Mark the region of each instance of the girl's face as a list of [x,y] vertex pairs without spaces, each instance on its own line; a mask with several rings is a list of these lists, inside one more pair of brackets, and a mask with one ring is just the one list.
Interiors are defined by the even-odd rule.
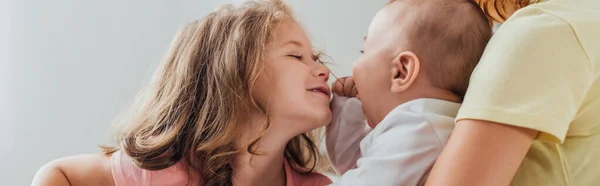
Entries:
[[279,25],[273,34],[273,38],[266,47],[265,60],[266,66],[264,71],[257,80],[256,88],[256,93],[258,100],[267,106],[267,111],[271,120],[271,130],[275,133],[286,135],[286,137],[293,137],[316,128],[326,125],[331,121],[331,111],[329,107],[330,97],[330,89],[327,83],[330,71],[326,66],[316,60],[309,40],[302,28],[295,21],[285,21]]

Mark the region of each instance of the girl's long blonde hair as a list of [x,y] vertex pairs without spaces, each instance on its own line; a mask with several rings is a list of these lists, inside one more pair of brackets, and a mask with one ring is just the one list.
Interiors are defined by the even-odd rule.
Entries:
[[[256,155],[255,148],[262,136],[257,138],[244,149],[236,148],[236,128],[240,127],[240,122],[251,111],[257,110],[266,116],[266,108],[254,99],[252,92],[258,78],[265,66],[263,62],[266,44],[271,40],[272,33],[277,25],[284,21],[294,19],[290,10],[281,0],[260,0],[248,2],[236,8],[230,5],[222,7],[201,20],[190,23],[178,34],[164,60],[155,74],[149,87],[144,90],[126,116],[117,126],[116,139],[118,144],[114,147],[104,147],[105,154],[109,154],[121,149],[141,168],[151,170],[160,170],[181,162],[187,167],[190,176],[201,177],[205,185],[232,185],[232,168],[230,163],[235,155],[243,150]],[[314,170],[319,156],[317,147],[312,139],[312,134],[306,133],[298,136],[289,141],[285,149],[285,157],[297,171],[308,173]],[[268,121],[263,130],[268,130],[269,126]]]

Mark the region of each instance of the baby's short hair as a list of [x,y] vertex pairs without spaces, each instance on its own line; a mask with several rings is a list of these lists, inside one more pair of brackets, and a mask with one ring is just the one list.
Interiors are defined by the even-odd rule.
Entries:
[[403,21],[403,29],[405,34],[400,37],[405,40],[403,48],[413,52],[418,56],[422,63],[422,68],[428,75],[434,86],[451,91],[462,98],[465,94],[469,83],[470,75],[479,61],[484,50],[492,34],[490,24],[484,13],[476,3],[471,0],[392,0],[389,4],[398,1],[405,3],[410,7],[407,12],[402,12],[403,15],[408,17],[407,21]]

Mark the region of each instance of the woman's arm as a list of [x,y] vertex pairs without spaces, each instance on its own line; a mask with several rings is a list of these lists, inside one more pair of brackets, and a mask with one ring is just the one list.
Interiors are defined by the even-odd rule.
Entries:
[[110,161],[110,157],[100,153],[96,154],[82,155],[64,158],[53,161],[43,166],[36,174],[32,182],[32,186],[92,186],[96,185],[101,186],[113,186],[115,185],[113,180]]
[[477,186],[481,185],[492,186],[505,186],[510,184],[514,175],[519,167],[538,132],[534,130],[506,125],[498,123],[486,121],[465,119],[466,120],[459,120],[447,144],[435,164],[430,174],[426,185],[431,186],[436,186],[440,185],[449,186]]

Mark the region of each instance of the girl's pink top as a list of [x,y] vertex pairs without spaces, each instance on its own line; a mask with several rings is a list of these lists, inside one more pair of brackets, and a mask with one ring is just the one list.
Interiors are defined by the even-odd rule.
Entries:
[[[126,154],[118,151],[111,156],[111,168],[116,186],[174,186],[197,185],[202,186],[203,184],[202,178],[196,179],[189,179],[185,169],[181,163],[178,163],[168,168],[156,171],[142,169],[136,166]],[[327,177],[319,173],[300,174],[290,167],[288,161],[284,159],[284,165],[286,176],[286,186],[321,186],[330,184],[331,180]]]

